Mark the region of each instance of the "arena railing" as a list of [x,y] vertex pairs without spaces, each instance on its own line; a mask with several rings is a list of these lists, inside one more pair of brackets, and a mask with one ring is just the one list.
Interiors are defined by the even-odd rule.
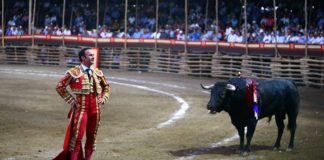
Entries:
[[[100,49],[99,64],[100,68],[147,72],[156,72],[178,74],[182,74],[192,76],[204,76],[225,79],[237,76],[238,71],[243,75],[240,76],[255,77],[263,79],[271,79],[282,78],[294,80],[299,85],[304,85],[324,89],[324,45],[307,45],[307,54],[305,54],[305,44],[280,44],[276,44],[254,43],[249,44],[205,41],[191,41],[187,42],[187,52],[184,51],[186,42],[166,39],[134,39],[112,38],[101,38],[77,36],[65,36],[41,35],[30,36],[29,34],[23,36],[8,36],[4,37],[4,43],[1,49],[0,63],[13,64],[24,64],[58,66],[72,66],[78,64],[77,54],[80,48],[87,46],[92,47],[96,46]],[[277,49],[279,56],[275,53]]]

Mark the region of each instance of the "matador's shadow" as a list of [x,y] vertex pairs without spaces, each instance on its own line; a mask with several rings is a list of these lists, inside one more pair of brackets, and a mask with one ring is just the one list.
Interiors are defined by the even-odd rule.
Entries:
[[[238,152],[239,145],[231,145],[229,146],[210,147],[202,148],[196,148],[180,150],[170,151],[169,152],[171,155],[179,157],[184,157],[197,155],[208,154],[217,154],[228,155],[237,154]],[[272,150],[272,146],[257,145],[253,145],[252,147],[251,145],[251,151],[266,150]]]

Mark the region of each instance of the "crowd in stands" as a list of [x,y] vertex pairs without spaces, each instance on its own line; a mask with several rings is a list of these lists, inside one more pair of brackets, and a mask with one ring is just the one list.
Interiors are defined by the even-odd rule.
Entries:
[[[264,0],[249,1],[246,9],[247,13],[247,24],[245,27],[244,18],[244,8],[239,0],[225,1],[219,1],[219,22],[216,26],[215,10],[212,3],[208,9],[208,18],[206,18],[205,1],[200,1],[190,0],[188,12],[188,35],[185,34],[184,5],[175,1],[165,0],[161,0],[159,4],[159,26],[156,31],[155,3],[149,0],[143,0],[141,4],[130,4],[127,20],[128,24],[126,34],[124,31],[124,4],[117,0],[111,0],[109,5],[101,5],[100,20],[99,31],[96,30],[96,3],[89,3],[85,0],[79,3],[71,4],[67,5],[66,14],[65,18],[70,16],[72,10],[72,20],[67,18],[65,25],[62,27],[62,4],[54,1],[45,0],[40,3],[38,11],[40,13],[36,15],[36,23],[32,30],[35,34],[54,35],[72,35],[89,36],[107,38],[114,37],[143,38],[151,38],[183,40],[198,41],[202,40],[236,42],[243,43],[247,42],[256,43],[297,43],[324,44],[324,17],[323,2],[318,2],[320,6],[310,5],[309,9],[308,30],[308,38],[304,29],[305,22],[303,8],[303,3],[280,2],[275,9],[277,14],[277,30],[274,29],[273,7]],[[0,30],[0,34],[11,35],[21,35],[26,34],[26,29],[28,26],[28,1],[18,0],[8,8],[5,17],[6,22],[4,31]]]

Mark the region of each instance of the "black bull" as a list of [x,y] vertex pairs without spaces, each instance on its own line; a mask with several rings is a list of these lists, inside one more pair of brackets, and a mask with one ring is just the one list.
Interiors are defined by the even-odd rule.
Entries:
[[[278,133],[276,141],[274,145],[274,149],[279,149],[281,139],[284,129],[284,120],[287,114],[288,118],[288,128],[290,131],[290,141],[287,150],[291,150],[294,146],[294,138],[297,125],[296,126],[296,121],[299,109],[299,102],[300,100],[298,90],[296,86],[292,81],[286,80],[256,80],[256,86],[259,110],[259,119],[266,117],[269,117],[269,122],[274,114],[278,130]],[[207,106],[207,108],[212,113],[220,112],[223,110],[229,113],[232,123],[238,131],[240,139],[240,150],[245,151],[250,151],[250,144],[258,121],[255,117],[252,111],[246,111],[251,107],[246,105],[246,95],[247,79],[243,78],[232,78],[225,82],[218,82],[211,86],[200,86],[204,89],[211,90],[211,96]],[[244,147],[244,128],[247,127],[246,140],[248,141]]]

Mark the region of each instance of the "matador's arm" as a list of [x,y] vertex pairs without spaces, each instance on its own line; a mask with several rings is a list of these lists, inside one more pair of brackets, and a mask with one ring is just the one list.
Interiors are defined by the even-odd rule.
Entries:
[[59,82],[56,87],[56,90],[61,97],[69,104],[71,105],[75,102],[75,98],[72,95],[66,88],[70,83],[72,79],[72,76],[68,73],[66,73],[66,74]]
[[100,97],[101,98],[104,100],[103,103],[107,103],[110,96],[110,86],[105,77],[106,76],[100,76],[102,77],[98,77],[101,79],[100,84],[102,88],[102,91]]

